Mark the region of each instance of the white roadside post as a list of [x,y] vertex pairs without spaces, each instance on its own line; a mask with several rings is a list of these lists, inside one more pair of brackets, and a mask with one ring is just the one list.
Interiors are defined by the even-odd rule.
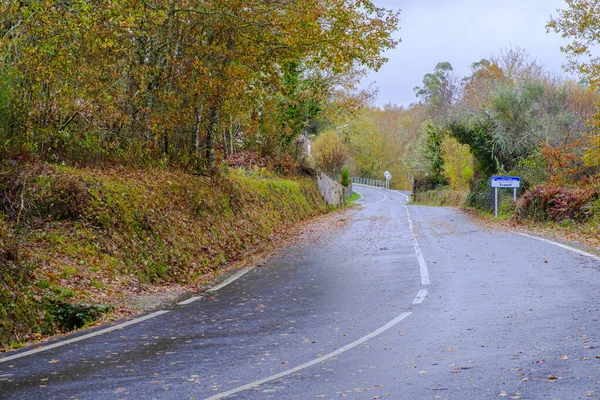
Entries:
[[386,172],[385,170],[384,175],[386,179],[385,185],[386,190],[389,190],[389,183],[392,177],[392,176],[387,170]]
[[516,197],[517,189],[520,188],[520,177],[508,176],[491,176],[491,187],[494,188],[494,214],[496,219],[498,216],[498,188],[513,188],[513,201],[516,201]]

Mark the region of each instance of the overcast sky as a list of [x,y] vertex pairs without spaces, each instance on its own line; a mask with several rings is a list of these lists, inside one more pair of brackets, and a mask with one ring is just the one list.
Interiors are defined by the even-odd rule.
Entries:
[[377,5],[385,8],[402,10],[400,25],[401,29],[397,35],[402,41],[397,48],[386,54],[390,61],[378,72],[371,74],[362,82],[366,85],[374,82],[379,89],[376,105],[380,106],[390,103],[407,106],[417,101],[412,88],[422,85],[422,79],[425,74],[431,72],[438,62],[446,61],[450,62],[459,76],[469,75],[471,64],[499,52],[503,47],[516,46],[526,49],[529,53],[549,70],[558,73],[564,73],[561,67],[565,62],[565,57],[560,51],[560,46],[564,43],[558,34],[546,32],[545,26],[551,15],[556,15],[556,9],[566,7],[564,0],[374,0]]

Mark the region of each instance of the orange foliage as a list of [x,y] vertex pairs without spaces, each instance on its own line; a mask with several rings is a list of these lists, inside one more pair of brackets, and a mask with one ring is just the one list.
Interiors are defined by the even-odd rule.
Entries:
[[579,152],[583,146],[583,140],[580,139],[571,143],[558,145],[554,147],[545,142],[542,146],[542,154],[546,159],[548,163],[547,170],[550,175],[549,183],[564,186],[571,185],[586,184],[590,181],[586,174],[586,167],[583,159]]

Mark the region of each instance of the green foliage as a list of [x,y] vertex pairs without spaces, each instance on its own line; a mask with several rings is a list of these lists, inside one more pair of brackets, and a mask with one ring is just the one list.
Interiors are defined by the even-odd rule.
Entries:
[[540,152],[536,152],[522,160],[520,160],[517,166],[509,172],[509,175],[521,177],[521,185],[523,190],[528,190],[529,188],[546,183],[550,177],[548,170],[548,161]]
[[414,90],[417,97],[434,112],[438,113],[448,108],[453,103],[456,87],[450,74],[453,68],[449,62],[441,62],[436,65],[433,73],[426,74],[423,79],[423,87],[415,87]]
[[495,173],[500,169],[501,162],[498,158],[497,147],[492,143],[491,128],[489,124],[483,124],[472,121],[467,122],[450,122],[447,127],[450,134],[458,140],[461,144],[469,146],[476,162],[475,166],[477,171],[485,176],[490,176]]
[[[478,179],[474,179],[471,183],[471,190],[465,202],[465,206],[488,212],[493,212],[494,208],[494,191],[491,187],[489,178],[480,178]],[[507,191],[498,191],[501,194]]]
[[345,188],[349,187],[351,183],[350,179],[350,175],[348,169],[346,168],[344,168],[341,173],[341,183]]
[[54,298],[45,300],[46,316],[46,323],[50,325],[55,329],[63,331],[69,331],[81,328],[95,321],[103,315],[112,311],[114,307],[107,305],[97,305],[75,304],[63,301],[61,296]]
[[430,167],[429,175],[435,180],[442,180],[444,165],[442,146],[446,133],[431,121],[430,121],[425,124],[423,128],[426,134],[427,139],[426,144],[426,151],[425,156],[429,163]]

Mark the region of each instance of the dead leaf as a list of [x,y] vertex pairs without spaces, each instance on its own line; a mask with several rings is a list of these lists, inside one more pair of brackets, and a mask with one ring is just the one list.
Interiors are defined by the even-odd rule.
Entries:
[[561,358],[561,360],[568,360],[569,357],[566,355],[562,355]]
[[54,359],[53,359],[48,362],[51,364],[59,363],[61,361]]

